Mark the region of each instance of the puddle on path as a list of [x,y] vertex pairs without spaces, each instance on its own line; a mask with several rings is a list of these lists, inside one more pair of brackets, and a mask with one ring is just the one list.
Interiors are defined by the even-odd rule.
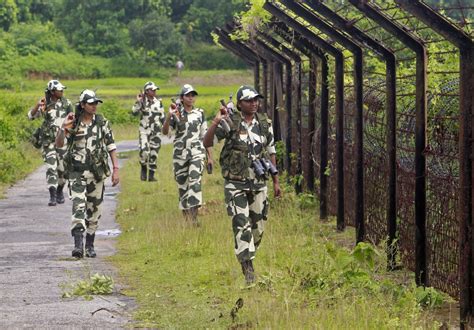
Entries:
[[121,231],[118,229],[111,229],[109,230],[99,230],[95,232],[95,235],[98,236],[115,237],[121,234]]

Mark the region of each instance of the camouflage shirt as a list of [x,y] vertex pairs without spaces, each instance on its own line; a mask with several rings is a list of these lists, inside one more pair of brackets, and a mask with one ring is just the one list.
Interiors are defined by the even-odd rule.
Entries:
[[205,149],[202,142],[204,136],[207,130],[207,123],[204,114],[204,110],[198,108],[194,108],[188,113],[181,106],[180,110],[182,117],[180,121],[175,121],[173,116],[171,119],[170,125],[175,131],[173,159],[191,159],[197,156],[205,157]]
[[80,164],[89,165],[90,160],[93,153],[98,151],[102,152],[104,151],[109,152],[116,149],[112,131],[110,127],[109,121],[102,117],[102,123],[98,124],[96,120],[97,115],[94,115],[91,123],[87,124],[80,122],[76,129],[76,133],[68,136],[68,145],[72,143],[71,149],[72,155],[72,159],[75,164]]
[[140,114],[140,127],[146,130],[149,129],[153,132],[157,132],[161,131],[162,125],[165,119],[164,109],[162,104],[161,99],[153,98],[152,102],[147,98],[144,104],[138,101],[133,105],[132,110],[133,115]]
[[[248,156],[252,162],[253,161],[262,157],[267,157],[276,153],[273,130],[270,119],[266,119],[268,123],[268,132],[266,135],[262,133],[261,125],[255,115],[250,123],[246,123],[244,119],[241,119],[238,137],[239,135],[240,140],[246,143],[248,147]],[[249,167],[249,176],[247,182],[235,182],[231,180],[226,180],[231,182],[239,189],[245,189],[250,186],[253,189],[259,189],[266,186],[265,180],[257,178],[252,167]],[[216,129],[215,134],[217,141],[224,139],[231,139],[233,135],[222,128],[221,124],[219,124]],[[236,112],[233,116],[241,116],[240,112]]]
[[54,143],[55,136],[57,132],[61,126],[66,116],[69,112],[73,112],[73,107],[71,102],[67,98],[62,97],[55,102],[51,102],[46,105],[45,111],[38,110],[33,116],[32,113],[33,108],[29,110],[28,115],[29,120],[33,120],[42,116],[44,119],[42,132],[43,136],[42,138],[47,140],[51,143]]

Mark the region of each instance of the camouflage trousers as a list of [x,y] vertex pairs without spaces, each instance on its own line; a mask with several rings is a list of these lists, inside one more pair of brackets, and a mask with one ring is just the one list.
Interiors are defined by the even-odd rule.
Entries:
[[104,180],[100,181],[96,181],[93,174],[89,171],[80,172],[71,172],[69,175],[69,196],[73,203],[72,210],[72,219],[71,230],[77,225],[82,225],[88,234],[94,234],[98,226],[98,222],[101,216],[104,191]]
[[227,182],[224,189],[228,215],[232,217],[232,227],[234,235],[235,251],[236,256],[239,262],[250,260],[254,258],[263,236],[265,223],[267,219],[268,210],[267,187],[262,188],[262,190],[254,191],[247,189],[238,189],[231,183]]
[[202,198],[201,181],[204,164],[204,158],[201,156],[195,156],[191,159],[173,159],[173,163],[175,178],[178,185],[179,197],[179,208],[182,210],[186,210],[196,206],[202,206]]
[[42,152],[43,159],[46,164],[47,169],[46,173],[46,177],[48,189],[51,187],[56,187],[59,185],[65,185],[64,172],[64,165],[63,158],[66,152],[66,148],[56,148],[54,143],[52,143],[44,146],[43,145]]
[[157,159],[159,151],[161,147],[161,139],[159,133],[144,129],[140,128],[139,135],[139,160],[140,164],[144,165],[148,164],[150,170],[155,171],[157,167]]

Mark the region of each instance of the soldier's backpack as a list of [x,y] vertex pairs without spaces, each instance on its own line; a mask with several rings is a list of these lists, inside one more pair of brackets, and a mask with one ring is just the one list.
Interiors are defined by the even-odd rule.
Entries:
[[[219,161],[223,177],[230,180],[243,181],[249,178],[249,169],[251,165],[250,151],[246,142],[241,140],[239,134],[240,126],[242,119],[240,113],[234,113],[231,117],[232,123],[228,138],[226,138],[225,143],[221,152]],[[269,120],[267,115],[263,113],[256,113],[261,133],[265,138],[267,144],[269,140]]]

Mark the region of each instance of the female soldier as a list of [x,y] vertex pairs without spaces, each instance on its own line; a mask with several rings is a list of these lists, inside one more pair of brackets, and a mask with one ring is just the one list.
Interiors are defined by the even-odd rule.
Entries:
[[86,89],[81,93],[75,114],[71,113],[66,118],[56,137],[56,145],[61,148],[64,143],[64,137],[67,136],[67,152],[65,156],[65,166],[70,185],[70,197],[73,201],[71,234],[74,238],[74,248],[71,255],[80,259],[84,256],[83,245],[83,232],[86,231],[85,256],[95,258],[94,244],[95,232],[98,226],[98,221],[101,216],[101,212],[104,190],[104,179],[111,174],[108,164],[108,156],[109,154],[113,164],[112,181],[113,186],[119,183],[118,166],[118,160],[116,154],[116,147],[109,123],[104,117],[96,113],[98,103],[103,103],[96,95],[94,91]]
[[[197,215],[198,209],[202,204],[202,200],[201,179],[204,166],[204,160],[206,156],[202,141],[207,129],[207,125],[203,109],[193,107],[198,93],[191,85],[185,84],[180,93],[180,105],[172,104],[166,117],[162,130],[163,135],[168,135],[170,125],[174,129],[176,133],[174,141],[173,163],[175,179],[177,181],[179,193],[179,207],[183,212],[186,219],[190,217],[195,225],[199,226]],[[208,166],[212,166],[212,160],[209,148],[207,150],[207,162]]]
[[[215,137],[219,140],[226,139],[220,155],[220,163],[223,176],[225,180],[224,189],[228,215],[232,217],[232,226],[234,234],[235,252],[237,258],[241,265],[247,284],[253,283],[255,279],[253,260],[262,239],[268,212],[267,183],[268,176],[272,176],[274,195],[278,198],[281,194],[276,166],[275,149],[272,125],[266,114],[258,113],[259,102],[262,97],[252,86],[241,86],[237,92],[237,108],[240,112],[234,112],[228,119],[226,109],[222,107],[213,120],[204,138],[204,147],[212,147]],[[226,131],[220,121],[230,119],[231,129]]]
[[161,139],[160,135],[165,116],[161,99],[156,99],[156,91],[160,88],[153,83],[153,82],[149,81],[144,84],[144,93],[138,95],[135,103],[132,108],[132,114],[136,115],[140,114],[139,135],[139,160],[141,167],[140,177],[142,181],[147,181],[147,164],[148,166],[148,181],[157,181],[155,178],[155,173],[157,166],[157,159],[161,144]]
[[52,80],[48,82],[45,92],[45,98],[43,98],[28,112],[28,118],[32,120],[41,116],[44,118],[38,138],[38,144],[41,144],[43,159],[47,166],[46,177],[47,183],[50,195],[49,206],[54,206],[58,203],[61,204],[65,202],[64,197],[63,190],[65,182],[64,176],[63,157],[66,149],[55,147],[55,137],[57,132],[61,126],[64,119],[68,113],[72,113],[73,109],[71,102],[63,96],[63,92],[66,87],[57,80]]

